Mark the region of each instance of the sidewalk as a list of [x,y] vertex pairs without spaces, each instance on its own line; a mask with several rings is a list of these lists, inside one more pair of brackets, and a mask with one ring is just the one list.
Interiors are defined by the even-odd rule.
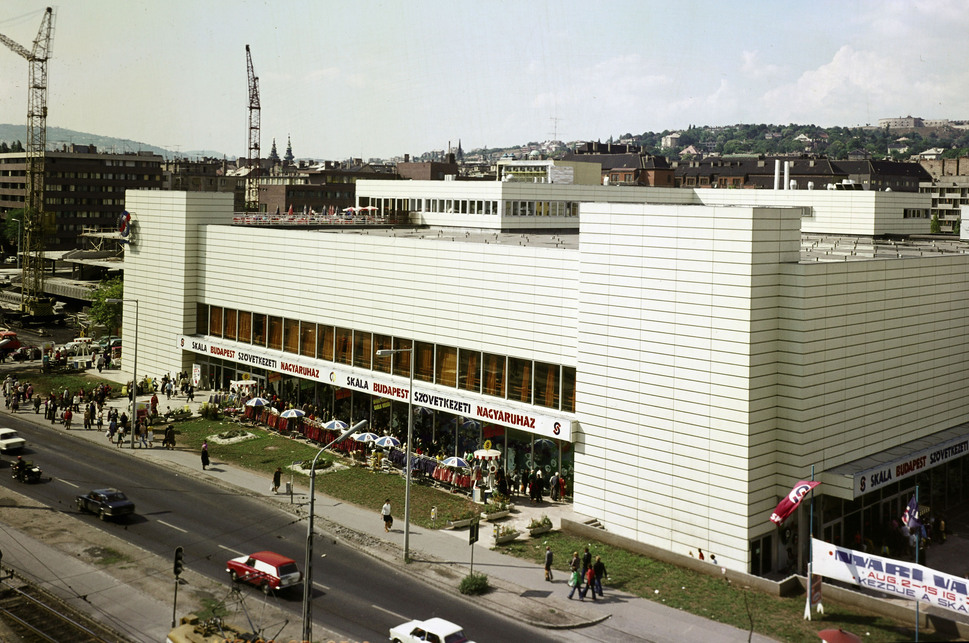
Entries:
[[[473,598],[475,605],[485,604],[500,614],[538,627],[564,630],[595,627],[571,634],[562,630],[562,640],[679,642],[685,640],[702,640],[706,643],[745,641],[768,642],[772,639],[734,628],[605,587],[605,597],[596,602],[568,600],[567,574],[559,570],[553,583],[545,582],[543,567],[493,550],[493,533],[488,523],[482,523],[479,542],[474,545],[474,569],[486,574],[495,591]],[[468,571],[471,559],[468,531],[430,530],[412,525],[409,543],[412,562],[405,566],[402,560],[403,528],[396,525],[390,533],[383,532],[376,511],[356,506],[317,493],[315,524],[379,559],[402,568],[433,585],[450,584],[455,588]],[[160,436],[155,435],[155,448],[121,449],[122,453],[152,461],[254,497],[260,497],[300,516],[304,515],[309,488],[297,482],[292,495],[267,493],[270,478],[214,459],[209,470],[201,470],[198,452],[160,449]],[[557,529],[564,517],[581,522],[587,519],[574,513],[569,504],[547,502],[538,507],[517,505],[513,523],[523,528],[532,517],[548,515]],[[108,447],[103,431],[75,430],[71,433]],[[161,396],[158,410],[186,406],[184,396],[167,401]],[[199,390],[190,406],[193,412],[209,400],[209,392]],[[108,401],[108,407],[131,409],[126,397]],[[105,370],[101,378],[128,381],[124,374]],[[19,414],[22,418],[35,417],[32,412]]]

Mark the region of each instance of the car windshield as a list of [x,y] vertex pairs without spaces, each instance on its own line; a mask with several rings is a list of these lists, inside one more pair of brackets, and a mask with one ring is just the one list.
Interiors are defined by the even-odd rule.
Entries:
[[467,637],[463,633],[462,631],[458,631],[447,636],[444,638],[445,643],[464,643],[468,641]]
[[0,431],[0,439],[10,439],[18,437],[16,431],[10,430]]
[[113,502],[127,500],[126,495],[119,491],[117,492],[113,492],[105,494],[105,500],[109,502]]

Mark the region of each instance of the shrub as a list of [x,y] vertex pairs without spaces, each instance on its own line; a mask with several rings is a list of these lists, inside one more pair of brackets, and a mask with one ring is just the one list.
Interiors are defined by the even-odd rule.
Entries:
[[528,526],[528,529],[536,529],[544,527],[552,528],[552,522],[547,515],[542,515],[541,519],[532,518]]
[[458,590],[463,594],[468,595],[479,595],[483,594],[489,590],[488,577],[483,574],[478,574],[472,573],[462,579]]
[[222,416],[221,410],[218,406],[206,403],[203,403],[199,410],[201,417],[207,420],[220,420]]

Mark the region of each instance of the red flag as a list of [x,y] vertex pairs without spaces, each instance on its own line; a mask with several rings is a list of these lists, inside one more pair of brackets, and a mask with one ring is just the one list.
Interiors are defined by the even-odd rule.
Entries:
[[288,216],[292,217],[294,212],[293,210],[293,206],[291,205],[290,204],[288,212]]
[[809,491],[821,483],[817,481],[799,481],[793,488],[789,494],[780,501],[770,517],[771,521],[779,525],[791,515]]

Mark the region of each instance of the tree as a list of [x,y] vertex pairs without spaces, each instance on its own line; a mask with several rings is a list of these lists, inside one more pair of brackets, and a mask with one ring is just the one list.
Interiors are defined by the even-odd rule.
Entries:
[[12,210],[7,212],[3,222],[2,233],[3,238],[7,243],[13,247],[19,247],[20,232],[21,224],[25,212],[22,208],[17,210]]
[[119,327],[121,323],[123,308],[122,303],[108,303],[106,299],[123,299],[124,291],[123,282],[120,277],[114,277],[102,281],[92,293],[92,303],[90,307],[89,317],[95,325],[102,325],[113,330]]
[[930,225],[930,232],[933,234],[937,234],[941,232],[941,226],[937,215],[933,215]]

